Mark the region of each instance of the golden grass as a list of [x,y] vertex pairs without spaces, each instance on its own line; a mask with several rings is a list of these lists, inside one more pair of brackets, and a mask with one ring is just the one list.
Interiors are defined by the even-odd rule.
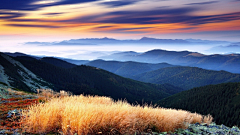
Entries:
[[138,133],[146,131],[150,129],[154,129],[160,132],[169,131],[173,131],[176,129],[181,128],[186,129],[189,123],[203,122],[209,123],[212,121],[212,117],[210,115],[206,117],[202,116],[202,115],[181,110],[158,108],[160,107],[154,108],[150,106],[135,106],[131,105],[126,102],[122,101],[115,102],[110,98],[106,97],[92,96],[86,96],[81,95],[77,96],[67,96],[60,98],[54,98],[48,101],[47,103],[34,105],[29,108],[29,111],[23,112],[24,117],[26,118],[22,119],[23,124],[22,126],[26,132],[33,133],[61,132],[64,134],[73,134],[77,133],[78,135],[87,134],[131,134]]
[[60,90],[60,92],[53,91],[52,89],[37,89],[37,92],[38,96],[46,98],[47,100],[53,98],[60,97],[69,96],[73,94],[71,92],[67,92],[63,90]]
[[5,89],[10,93],[8,94],[21,95],[28,95],[30,94],[22,91],[17,91],[10,88]]

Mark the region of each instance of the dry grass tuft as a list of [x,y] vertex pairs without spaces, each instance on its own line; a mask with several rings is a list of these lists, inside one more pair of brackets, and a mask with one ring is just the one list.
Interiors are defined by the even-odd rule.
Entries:
[[18,95],[28,95],[30,94],[22,91],[11,90],[13,89],[9,88],[6,90],[10,93],[9,94],[13,95],[11,94]]
[[67,96],[60,98],[54,98],[43,104],[39,104],[29,107],[29,111],[23,112],[24,117],[26,118],[22,119],[23,124],[22,126],[28,133],[36,133],[61,132],[65,134],[74,134],[76,133],[80,135],[83,134],[131,134],[150,131],[153,130],[160,132],[169,131],[173,131],[176,129],[181,128],[186,129],[189,123],[204,122],[209,123],[212,121],[212,117],[210,115],[205,118],[202,115],[181,110],[158,108],[160,107],[154,108],[151,106],[135,106],[131,105],[126,102],[122,101],[115,102],[110,98],[106,97],[92,96],[86,96],[80,95],[78,96]]
[[49,99],[59,97],[63,97],[72,95],[72,93],[64,91],[65,90],[60,90],[60,92],[53,91],[52,89],[37,89],[37,92],[38,96],[41,96],[47,99]]

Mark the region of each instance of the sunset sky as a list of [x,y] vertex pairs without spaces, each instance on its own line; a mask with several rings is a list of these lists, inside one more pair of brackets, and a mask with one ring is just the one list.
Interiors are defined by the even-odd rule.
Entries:
[[166,39],[189,39],[187,38],[210,40],[223,40],[227,41],[240,42],[240,0],[196,0],[192,1],[186,0],[0,0],[0,47],[5,51],[11,51],[10,47],[22,42],[35,41],[43,42],[50,41],[58,41],[83,38],[98,38],[107,37],[119,39],[139,39],[142,37],[150,37]]

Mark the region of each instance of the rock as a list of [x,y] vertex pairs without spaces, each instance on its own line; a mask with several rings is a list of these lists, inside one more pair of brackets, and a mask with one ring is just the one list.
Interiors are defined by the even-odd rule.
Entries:
[[14,109],[16,110],[12,110],[8,112],[8,114],[7,118],[9,118],[13,116],[20,116],[22,114],[19,114],[23,111],[20,109],[21,110]]

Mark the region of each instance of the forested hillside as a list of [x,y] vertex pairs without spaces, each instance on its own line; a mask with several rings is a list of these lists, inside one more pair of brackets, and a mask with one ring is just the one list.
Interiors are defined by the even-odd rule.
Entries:
[[88,94],[104,96],[109,96],[115,99],[125,99],[132,103],[137,101],[139,103],[146,102],[150,103],[154,103],[158,100],[170,96],[170,95],[181,91],[181,88],[179,88],[165,84],[165,85],[148,84],[121,77],[107,71],[93,67],[87,66],[77,66],[69,69],[58,67],[40,60],[38,60],[28,57],[17,57],[16,59],[19,61],[27,68],[37,75],[41,77],[45,80],[52,83],[54,85],[54,89],[58,91],[62,89],[73,92],[75,94]]
[[77,66],[77,65],[69,63],[63,60],[51,57],[43,57],[45,58],[41,58],[40,60],[47,63],[51,64],[55,66],[64,68],[69,69]]
[[193,67],[166,67],[168,68],[164,68],[152,71],[134,76],[134,77],[131,78],[140,81],[158,84],[162,84],[167,83],[181,88],[187,90],[192,88],[197,87],[208,85],[215,84],[230,82],[240,82],[240,74],[235,74],[224,71],[219,71],[207,70],[199,68]]
[[136,75],[147,72],[155,70],[162,68],[169,67],[174,67],[174,65],[171,65],[167,63],[162,63],[154,64],[146,63],[142,63],[130,61],[127,62],[113,61],[95,60],[85,64],[87,65],[103,69],[113,73],[121,76],[130,78],[131,77],[135,75]]
[[194,88],[190,90],[184,91],[164,99],[160,100],[157,104],[162,107],[171,108],[181,109],[199,113],[205,115],[210,114],[213,116],[214,120],[217,124],[223,124],[229,126],[240,125],[240,82],[236,83],[227,83],[215,85],[211,85],[202,87]]
[[[41,78],[37,76],[29,70],[22,65],[22,64],[11,57],[7,55],[0,52],[0,82],[12,87],[19,89],[21,89],[27,91],[34,91],[38,88],[40,87],[43,88],[50,88],[52,87],[51,83],[46,82],[46,81]],[[34,59],[33,57],[32,59]]]

